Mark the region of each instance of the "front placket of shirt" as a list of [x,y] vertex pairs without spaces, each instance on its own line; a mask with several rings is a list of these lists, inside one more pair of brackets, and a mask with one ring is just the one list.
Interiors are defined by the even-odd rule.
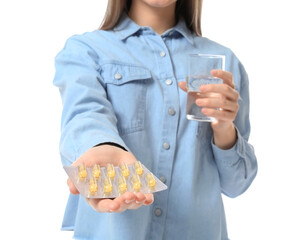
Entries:
[[[155,57],[157,65],[157,69],[159,69],[158,76],[160,77],[159,82],[162,86],[164,97],[163,95],[164,102],[163,121],[163,125],[161,135],[160,150],[158,160],[158,166],[157,175],[166,180],[166,185],[169,186],[172,178],[173,161],[175,153],[177,129],[179,118],[178,114],[179,112],[179,100],[177,84],[174,72],[173,66],[168,47],[161,37],[156,34],[148,36],[147,41],[155,53]],[[153,208],[153,214],[151,230],[149,239],[162,239],[164,234],[167,212],[169,190],[166,190],[155,195],[155,200]]]

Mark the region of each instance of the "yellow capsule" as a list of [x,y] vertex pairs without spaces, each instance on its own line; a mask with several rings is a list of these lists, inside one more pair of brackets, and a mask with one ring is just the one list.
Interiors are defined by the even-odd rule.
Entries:
[[98,180],[101,175],[100,166],[98,165],[94,165],[93,169],[92,170],[93,177],[97,180]]
[[146,176],[148,187],[152,189],[156,186],[156,181],[152,173],[148,173]]
[[107,168],[106,166],[108,176],[112,179],[114,178],[116,174],[115,171],[113,164],[107,164]]
[[78,167],[78,176],[81,181],[84,181],[87,176],[87,172],[86,168],[84,164],[80,164]]
[[133,174],[132,181],[134,192],[139,192],[141,187],[141,182],[139,176],[135,174],[134,176]]
[[127,191],[127,186],[126,181],[124,177],[125,176],[120,176],[118,180],[119,190],[120,193],[125,193],[123,192]]
[[136,161],[134,164],[134,166],[136,174],[140,175],[140,177],[143,173],[143,169],[141,164],[140,161]]
[[111,181],[109,177],[105,177],[107,178],[104,178],[104,183],[103,181],[104,188],[104,192],[106,195],[110,195],[113,189],[113,187]]
[[126,178],[130,175],[130,172],[126,163],[124,162],[122,162],[120,166],[121,171],[122,175]]
[[91,178],[89,181],[89,192],[91,195],[95,195],[97,193],[98,189],[97,180],[95,178]]

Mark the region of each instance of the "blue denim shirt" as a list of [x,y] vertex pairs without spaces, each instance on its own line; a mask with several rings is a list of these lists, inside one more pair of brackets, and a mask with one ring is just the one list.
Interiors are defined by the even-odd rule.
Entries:
[[[74,231],[75,239],[149,239],[153,240],[166,239],[185,239],[220,240],[228,239],[221,193],[233,198],[243,193],[255,178],[257,170],[257,163],[253,148],[247,141],[250,133],[248,78],[243,66],[231,50],[206,38],[197,36],[190,32],[182,20],[174,27],[168,30],[160,36],[149,27],[141,27],[124,14],[119,25],[109,31],[99,30],[69,37],[63,49],[56,57],[56,72],[54,83],[60,90],[63,104],[60,150],[63,165],[69,165],[88,149],[99,143],[112,142],[120,145],[129,151],[168,186],[168,190],[154,194],[154,203],[150,206],[144,206],[137,210],[128,210],[122,213],[99,213],[93,210],[81,196],[70,195],[61,229]],[[186,120],[186,93],[178,88],[178,81],[184,81],[187,74],[186,55],[191,53],[221,54],[226,56],[226,70],[233,74],[235,86],[240,95],[239,102],[240,108],[235,121],[238,137],[236,144],[230,150],[221,150],[213,144],[211,123]]]

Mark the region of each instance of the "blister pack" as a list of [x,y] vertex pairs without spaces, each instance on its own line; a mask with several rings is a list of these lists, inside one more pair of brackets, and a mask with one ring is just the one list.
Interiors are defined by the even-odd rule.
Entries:
[[82,164],[76,167],[74,166],[63,166],[66,172],[73,183],[76,187],[80,194],[87,198],[115,198],[128,191],[131,192],[151,193],[166,190],[167,186],[163,183],[142,164],[138,160],[135,163],[127,165],[124,161],[120,166],[115,166],[111,164],[107,164],[107,166],[103,167],[96,165],[92,167],[87,167]]

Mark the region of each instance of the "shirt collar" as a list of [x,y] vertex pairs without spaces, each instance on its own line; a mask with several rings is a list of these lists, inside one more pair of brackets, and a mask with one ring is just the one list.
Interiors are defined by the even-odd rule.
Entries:
[[[142,27],[137,24],[131,19],[130,19],[128,15],[124,12],[122,15],[118,25],[113,29],[119,36],[120,39],[123,40],[134,34],[144,27]],[[175,31],[179,33],[184,37],[192,44],[194,43],[193,36],[192,32],[188,29],[185,23],[184,19],[180,19],[177,24],[177,25],[170,29],[165,32],[162,36],[166,36],[171,33]]]
[[193,33],[188,29],[184,20],[184,19],[181,18],[178,22],[176,26],[170,30],[172,31],[172,29],[175,31],[179,32],[182,36],[186,38],[192,45],[194,44]]
[[132,20],[131,20],[125,12],[123,12],[123,13],[120,20],[118,25],[113,29],[118,35],[121,40],[123,40],[134,34],[142,28],[142,27],[137,24]]

